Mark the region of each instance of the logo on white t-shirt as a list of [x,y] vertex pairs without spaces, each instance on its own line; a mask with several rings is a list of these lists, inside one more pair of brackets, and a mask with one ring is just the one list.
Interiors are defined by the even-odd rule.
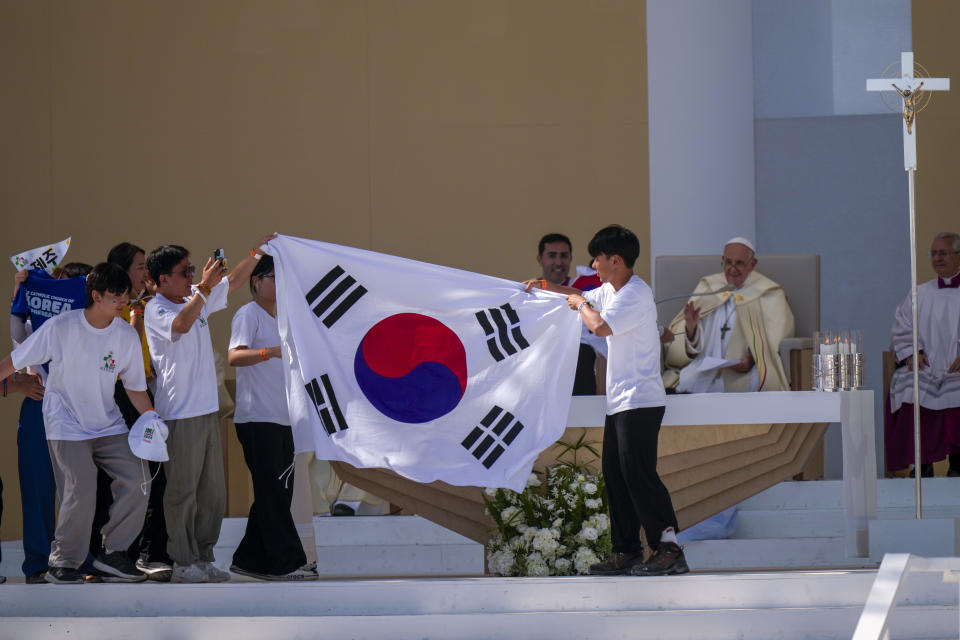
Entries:
[[112,373],[115,373],[116,367],[116,362],[112,350],[107,353],[107,355],[103,357],[103,363],[102,370]]
[[198,320],[200,324],[201,327],[206,327],[207,325],[207,319],[202,316],[198,316]]

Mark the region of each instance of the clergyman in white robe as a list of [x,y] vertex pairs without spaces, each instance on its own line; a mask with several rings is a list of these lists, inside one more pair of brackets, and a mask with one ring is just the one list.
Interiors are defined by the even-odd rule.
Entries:
[[[687,333],[685,312],[680,312],[668,328],[676,335],[665,354],[664,386],[682,393],[736,392],[785,390],[789,388],[779,353],[780,341],[794,335],[794,318],[783,290],[778,284],[754,270],[757,263],[752,243],[743,238],[732,238],[724,247],[723,272],[706,276],[700,280],[688,304],[698,307],[699,319],[692,336]],[[748,371],[738,371],[737,367],[744,359],[751,364]]]
[[[939,276],[918,286],[918,347],[922,356],[919,377],[921,417],[921,464],[928,464],[941,460],[950,453],[952,475],[960,473],[960,369],[960,259],[950,234],[940,234],[945,242],[935,241],[931,253],[945,251],[947,255],[933,255],[934,269],[939,273],[955,272],[947,277]],[[909,293],[899,306],[895,314],[891,338],[891,347],[899,364],[891,379],[889,400],[885,417],[885,448],[888,470],[904,469],[914,462],[913,407],[914,399],[913,374],[908,362],[913,353],[912,338],[912,306]]]

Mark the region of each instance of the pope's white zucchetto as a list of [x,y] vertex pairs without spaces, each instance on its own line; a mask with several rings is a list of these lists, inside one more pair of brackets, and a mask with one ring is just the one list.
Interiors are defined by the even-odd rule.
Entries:
[[734,237],[729,240],[724,244],[724,248],[731,244],[741,244],[745,246],[751,250],[755,255],[757,252],[752,242],[746,238],[742,237]]

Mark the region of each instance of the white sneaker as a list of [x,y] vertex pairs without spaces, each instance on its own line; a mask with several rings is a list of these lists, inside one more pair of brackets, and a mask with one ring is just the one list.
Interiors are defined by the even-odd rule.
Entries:
[[204,572],[208,579],[207,582],[226,582],[231,580],[230,574],[219,569],[212,563],[207,562],[202,562],[198,564]]
[[173,567],[170,582],[175,583],[206,583],[211,581],[208,575],[201,564],[180,565],[175,563]]

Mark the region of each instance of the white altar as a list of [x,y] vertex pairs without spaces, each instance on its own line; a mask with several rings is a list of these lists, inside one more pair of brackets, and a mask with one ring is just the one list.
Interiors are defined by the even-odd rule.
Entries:
[[[877,518],[877,477],[875,445],[873,390],[835,392],[799,391],[674,395],[668,396],[663,426],[821,422],[839,422],[842,426],[844,508],[846,524],[846,552],[849,557],[869,557],[869,521]],[[567,427],[599,426],[603,424],[605,411],[605,396],[580,396],[572,398]]]

